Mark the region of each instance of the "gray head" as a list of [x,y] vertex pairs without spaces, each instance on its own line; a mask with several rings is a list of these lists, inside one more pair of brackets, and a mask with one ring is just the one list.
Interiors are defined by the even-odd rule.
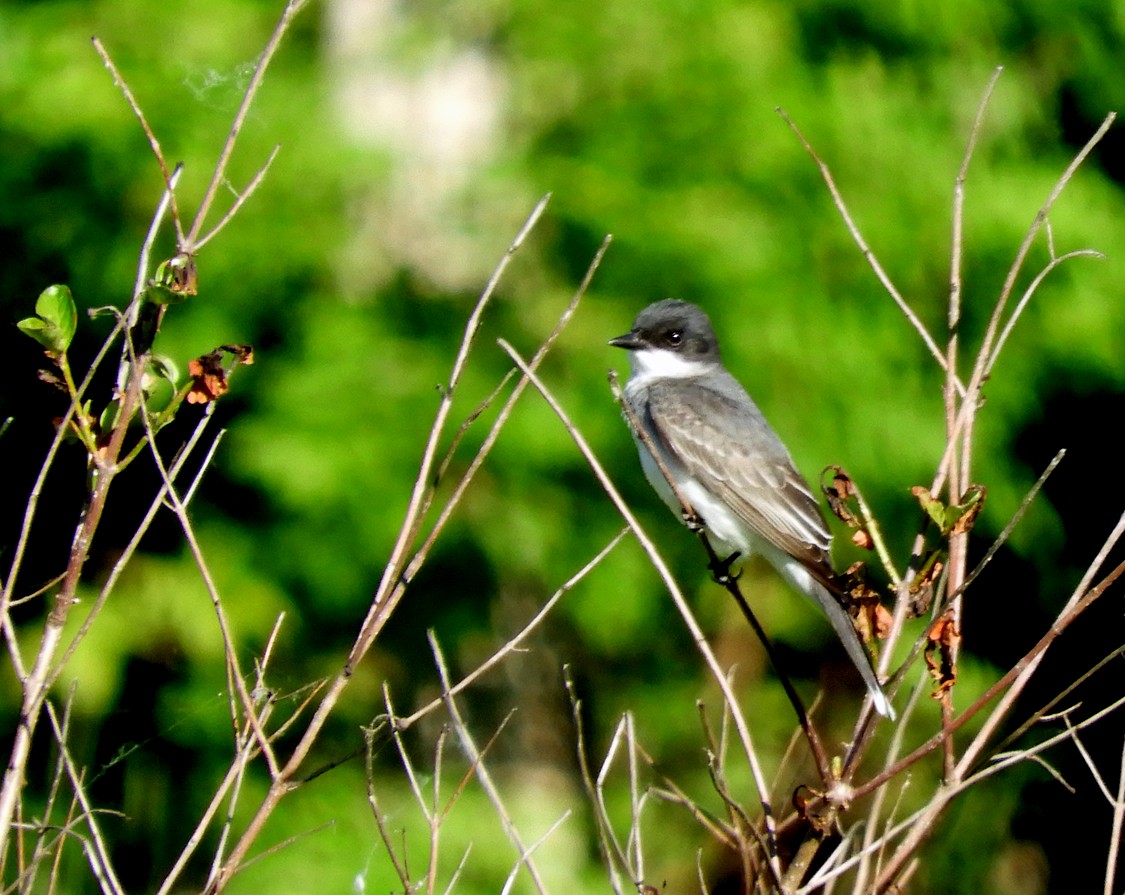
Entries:
[[718,341],[709,318],[699,307],[683,300],[667,299],[650,305],[638,314],[629,333],[610,340],[609,345],[633,351],[652,349],[669,352],[688,362],[714,363],[720,360]]

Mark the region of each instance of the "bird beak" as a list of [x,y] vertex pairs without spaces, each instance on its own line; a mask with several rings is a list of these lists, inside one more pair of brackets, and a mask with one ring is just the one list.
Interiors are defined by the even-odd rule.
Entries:
[[612,339],[608,343],[610,346],[622,348],[628,350],[636,350],[644,347],[644,343],[634,332],[630,332]]

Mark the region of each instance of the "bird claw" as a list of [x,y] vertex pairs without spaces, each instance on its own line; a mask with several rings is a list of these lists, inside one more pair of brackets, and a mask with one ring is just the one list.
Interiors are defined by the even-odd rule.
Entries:
[[683,522],[690,531],[697,534],[702,531],[705,527],[702,517],[695,513],[686,511],[681,514]]
[[724,587],[728,586],[739,579],[741,572],[735,574],[731,572],[731,568],[734,563],[741,555],[740,551],[735,551],[725,559],[720,559],[716,556],[708,566],[716,583]]

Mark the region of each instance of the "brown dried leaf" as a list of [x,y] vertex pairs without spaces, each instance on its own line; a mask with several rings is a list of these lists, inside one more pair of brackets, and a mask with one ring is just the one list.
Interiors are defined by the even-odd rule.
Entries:
[[943,563],[939,557],[943,555],[940,551],[935,550],[928,554],[921,569],[910,583],[909,592],[910,603],[909,607],[910,617],[920,617],[928,613],[932,604],[936,583],[944,567]]
[[987,493],[986,486],[975,484],[969,487],[957,509],[961,512],[951,529],[951,534],[962,534],[971,531],[976,519],[982,511]]
[[67,387],[63,379],[51,371],[44,369],[39,369],[37,375],[39,380],[56,388],[65,393],[67,391]]
[[843,591],[849,612],[853,618],[858,632],[864,642],[884,638],[889,631],[891,615],[882,605],[879,592],[872,588],[867,580],[867,564],[861,561],[849,567],[842,578]]
[[858,528],[852,536],[852,542],[863,549],[871,551],[874,547],[874,541],[869,533],[866,529]]
[[[855,488],[853,482],[844,470],[838,466],[828,466],[822,474],[822,490],[834,515],[850,527],[857,528],[860,524],[860,520],[846,503],[855,493]],[[824,476],[829,470],[834,473],[831,485],[823,484]]]
[[239,344],[222,345],[220,349],[233,357],[240,363],[246,365],[252,365],[254,362],[254,354],[252,346]]
[[233,357],[234,364],[243,364],[248,365],[253,363],[253,348],[248,345],[223,345],[209,353],[189,362],[188,370],[193,382],[187,396],[188,403],[206,404],[229,392],[228,371],[223,364],[224,353]]
[[215,400],[229,390],[226,373],[222,365],[221,354],[217,351],[189,362],[188,370],[193,382],[186,399],[190,404],[205,404]]
[[955,622],[952,608],[945,611],[930,627],[927,633],[927,644],[925,650],[925,661],[936,688],[932,696],[938,700],[954,685],[956,678],[956,670],[954,665],[953,656],[961,640],[960,632]]
[[158,277],[161,284],[175,294],[185,296],[195,296],[198,292],[198,272],[194,256],[185,252],[179,252],[161,265],[158,269]]
[[928,614],[933,602],[934,589],[930,581],[925,581],[911,587],[909,591],[910,599],[908,611],[909,617],[916,618]]
[[890,631],[893,620],[893,614],[885,607],[880,603],[875,606],[873,613],[874,636],[881,640],[886,638]]

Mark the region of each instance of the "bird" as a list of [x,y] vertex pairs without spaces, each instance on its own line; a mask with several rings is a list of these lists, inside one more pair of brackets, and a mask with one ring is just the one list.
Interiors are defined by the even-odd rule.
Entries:
[[[870,656],[843,604],[830,555],[831,534],[819,505],[786,448],[747,392],[722,363],[718,340],[709,317],[700,307],[679,299],[666,299],[647,306],[638,314],[629,332],[610,340],[609,345],[629,351],[630,375],[623,394],[636,426],[642,427],[660,460],[659,464],[635,427],[633,433],[646,479],[672,511],[682,517],[683,507],[677,493],[685,499],[718,549],[731,552],[726,566],[760,554],[791,586],[821,608],[860,674],[877,712],[893,721],[895,713],[880,684]],[[676,484],[673,490],[660,464]]]

